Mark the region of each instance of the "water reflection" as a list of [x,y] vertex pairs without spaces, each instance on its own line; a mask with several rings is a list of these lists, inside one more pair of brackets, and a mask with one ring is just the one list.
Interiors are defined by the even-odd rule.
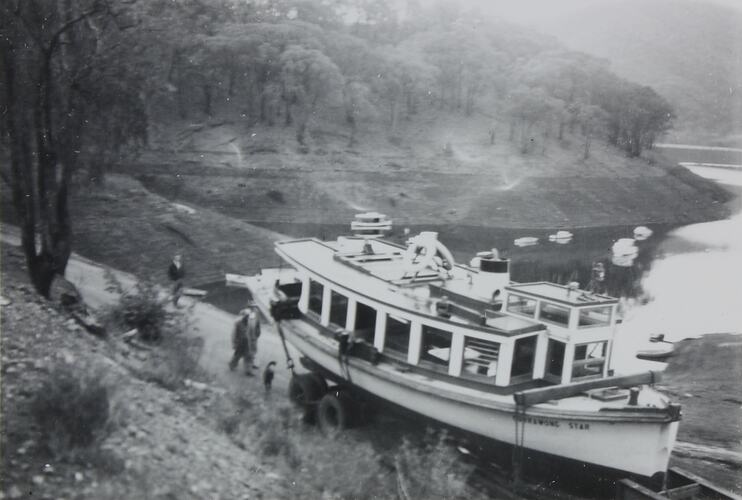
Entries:
[[[659,247],[657,256],[640,284],[647,298],[643,304],[628,308],[620,337],[617,341],[614,360],[619,366],[637,368],[657,367],[650,362],[637,362],[631,355],[638,347],[648,346],[648,335],[662,333],[669,342],[716,333],[742,333],[742,199],[738,198],[734,215],[729,219],[685,226],[670,232]],[[693,170],[698,174],[717,179],[742,194],[742,171],[699,167]]]

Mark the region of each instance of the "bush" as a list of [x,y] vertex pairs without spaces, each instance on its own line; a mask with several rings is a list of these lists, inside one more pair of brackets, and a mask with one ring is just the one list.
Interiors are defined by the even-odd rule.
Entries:
[[181,388],[186,379],[197,380],[204,378],[203,370],[199,364],[204,342],[202,338],[190,338],[174,335],[163,338],[159,349],[146,363],[141,369],[139,375],[142,379],[155,383],[168,390],[174,391]]
[[150,282],[142,281],[138,282],[133,289],[125,290],[113,273],[106,271],[107,291],[120,294],[119,301],[109,309],[109,316],[115,323],[129,329],[136,328],[139,332],[140,338],[145,341],[156,341],[162,338],[163,329],[167,321],[172,318],[172,314],[166,310],[167,298],[160,298],[156,285]]
[[77,448],[84,448],[93,445],[111,429],[108,425],[111,412],[109,397],[109,389],[99,372],[81,373],[79,367],[76,372],[70,365],[61,364],[52,368],[47,379],[42,385],[31,402],[32,415],[42,432],[42,444],[55,455],[62,455]]
[[483,498],[468,485],[468,479],[474,469],[474,465],[464,463],[456,450],[447,441],[448,437],[445,432],[436,433],[429,430],[421,443],[412,443],[409,439],[405,438],[394,458],[396,473],[397,492],[401,498],[412,499],[443,498]]

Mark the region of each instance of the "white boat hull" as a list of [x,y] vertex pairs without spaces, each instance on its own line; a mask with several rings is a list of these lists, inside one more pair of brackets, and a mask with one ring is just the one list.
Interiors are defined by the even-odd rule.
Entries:
[[[667,470],[672,445],[676,437],[678,422],[640,421],[611,421],[602,416],[580,417],[541,416],[537,408],[526,411],[522,445],[526,448],[566,458],[648,477]],[[378,367],[364,367],[365,361],[350,358],[345,368],[341,367],[336,353],[301,333],[289,321],[284,329],[288,341],[310,360],[343,379],[349,378],[352,384],[382,399],[450,426],[508,444],[515,444],[515,404],[497,409],[448,398],[430,390],[421,390],[393,379],[394,370],[382,375]]]

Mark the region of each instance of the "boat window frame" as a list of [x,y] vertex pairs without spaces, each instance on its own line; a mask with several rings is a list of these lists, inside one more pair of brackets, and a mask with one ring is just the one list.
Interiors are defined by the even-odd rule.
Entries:
[[[497,373],[500,363],[500,351],[501,353],[503,343],[498,341],[468,335],[464,335],[463,342],[463,348],[461,352],[461,366],[460,377],[466,379],[481,382],[495,384],[497,379]],[[493,375],[489,375],[471,372],[466,370],[467,362],[465,355],[468,341],[484,342],[497,345],[497,358],[489,362],[491,363],[495,363]],[[469,347],[470,349],[477,350],[475,347]]]
[[[607,327],[611,325],[613,318],[613,305],[604,305],[602,306],[596,306],[586,307],[580,308],[577,320],[577,329],[587,329],[594,328]],[[600,309],[608,309],[608,317],[607,322],[603,323],[599,323],[586,325],[581,325],[580,322],[584,312],[596,311]]]
[[[324,291],[325,285],[321,282],[310,277],[308,277],[309,283],[307,294],[307,311],[321,317],[324,304]],[[313,288],[313,284],[315,287],[319,287],[320,292],[319,297],[319,311],[316,311],[312,306]]]
[[[353,322],[353,330],[355,333],[356,338],[361,339],[370,344],[374,343],[375,336],[378,320],[378,316],[379,310],[376,308],[371,306],[364,302],[356,300],[355,314],[352,320]],[[361,330],[358,330],[359,309],[366,308],[373,311],[373,328],[370,329],[370,333],[368,336],[358,335]]]
[[[346,328],[350,301],[350,297],[331,288],[330,289],[330,298],[329,305],[328,326],[334,326],[342,329]],[[344,308],[344,313],[342,323],[339,323],[333,320],[334,313],[335,307],[335,297],[339,297],[345,300]]]
[[[574,308],[569,306],[557,304],[553,302],[546,300],[541,300],[538,309],[538,313],[536,317],[537,320],[546,323],[560,327],[565,328],[569,328],[570,323],[570,319]],[[548,318],[544,318],[542,315],[545,306],[566,311],[566,323],[561,323]]]
[[[512,354],[510,361],[510,384],[521,382],[521,381],[532,380],[535,372],[538,347],[538,342],[539,335],[530,335],[514,338]],[[533,343],[533,349],[531,355],[530,368],[527,372],[515,374],[518,343],[526,340]]]
[[[412,335],[412,320],[398,315],[395,315],[385,312],[386,317],[384,327],[384,342],[382,351],[385,355],[406,363],[407,361],[410,350],[410,343]],[[401,352],[393,348],[389,349],[388,342],[390,337],[389,332],[390,325],[392,321],[398,323],[407,325],[407,334],[406,332],[407,342],[406,347],[404,352]]]
[[[562,380],[566,365],[565,363],[568,343],[566,341],[549,337],[547,342],[544,372],[545,378],[551,378],[559,382]],[[560,349],[562,350],[561,355],[560,370],[558,374],[551,372],[552,362],[555,359],[552,357],[553,351],[553,346],[557,344],[561,345]]]
[[[570,374],[571,380],[583,380],[593,378],[602,378],[605,372],[605,366],[607,361],[608,345],[608,340],[598,340],[590,342],[584,342],[574,345],[572,362]],[[577,352],[580,347],[592,345],[591,344],[602,345],[602,356],[589,358],[589,352],[586,347],[585,353],[586,357],[581,359],[577,359]],[[575,375],[575,368],[585,369],[586,365],[592,365],[597,363],[600,363],[600,369],[598,373],[592,373],[585,375]]]
[[[538,299],[519,294],[518,293],[508,292],[507,299],[504,304],[504,311],[508,313],[535,320],[538,308]],[[529,302],[533,302],[533,311],[530,315],[519,311],[515,311],[510,309],[511,303],[511,298],[517,298],[523,301]]]
[[[437,372],[448,374],[452,362],[453,340],[454,331],[443,329],[426,322],[421,322],[420,337],[419,343],[417,347],[419,354],[417,365]],[[440,333],[447,334],[449,343],[448,348],[448,358],[444,363],[443,360],[438,361],[430,359],[425,359],[425,356],[440,359],[424,351],[426,334],[432,334],[436,334]],[[426,332],[426,329],[433,331]]]

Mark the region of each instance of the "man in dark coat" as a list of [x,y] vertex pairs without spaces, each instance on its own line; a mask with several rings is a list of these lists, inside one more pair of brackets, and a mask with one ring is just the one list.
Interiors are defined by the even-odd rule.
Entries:
[[185,269],[183,265],[181,254],[176,254],[173,258],[168,269],[168,275],[173,283],[173,291],[172,295],[173,305],[177,307],[179,299],[182,294],[183,285],[183,281],[185,274]]
[[253,365],[257,349],[257,339],[260,334],[260,325],[257,313],[254,309],[243,309],[235,323],[232,335],[232,342],[234,353],[232,358],[229,363],[230,370],[234,370],[242,358],[246,375],[253,376],[252,370],[257,367]]

